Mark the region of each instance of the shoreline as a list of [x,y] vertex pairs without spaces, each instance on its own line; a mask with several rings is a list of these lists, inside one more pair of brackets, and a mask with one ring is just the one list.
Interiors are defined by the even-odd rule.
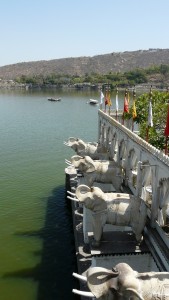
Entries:
[[[39,85],[41,84],[36,85],[20,83],[18,83],[12,80],[0,80],[0,90],[27,90],[25,91],[32,90],[42,90],[46,89],[51,90],[83,90],[100,91],[102,87],[101,85],[97,85],[93,86],[89,85],[82,85],[84,84],[78,85],[59,85],[61,86],[53,85]],[[148,83],[144,84],[135,85],[135,89],[138,91],[148,92],[150,89],[151,86],[154,89],[161,91],[167,91],[167,84],[165,88],[160,87],[160,83],[153,86],[151,82]],[[133,87],[131,86],[127,86],[125,87],[118,87],[119,92],[120,91],[122,91],[126,90],[126,87],[129,90],[133,90]],[[115,88],[111,91],[115,91],[116,90]]]

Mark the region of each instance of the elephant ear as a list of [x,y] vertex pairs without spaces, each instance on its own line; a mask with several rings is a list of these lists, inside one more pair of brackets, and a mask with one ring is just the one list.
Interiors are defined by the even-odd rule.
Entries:
[[78,151],[79,152],[81,152],[85,150],[86,146],[86,145],[83,141],[79,139],[78,142],[78,147],[77,145]]
[[96,212],[100,212],[104,210],[107,210],[107,203],[105,199],[105,195],[103,191],[100,188],[96,187],[91,187],[92,202],[93,206],[93,211]]
[[77,143],[78,139],[79,138],[69,137],[68,142],[68,143],[70,147],[75,143]]
[[87,276],[87,284],[89,289],[94,295],[97,299],[100,299],[102,296],[107,295],[109,294],[109,290],[113,284],[114,281],[114,288],[117,284],[118,272],[114,272],[105,268],[99,267],[92,267],[94,268],[89,268],[86,274]]
[[84,158],[83,157],[78,155],[75,155],[71,157],[71,163],[75,166],[73,167],[78,168],[80,160]]
[[86,173],[91,173],[95,171],[96,170],[95,163],[91,157],[87,156],[85,156],[85,161],[87,168]]
[[82,200],[86,193],[90,192],[91,191],[90,187],[89,187],[85,185],[79,185],[76,189],[76,193],[75,191],[76,197],[77,197],[79,201],[84,201]]

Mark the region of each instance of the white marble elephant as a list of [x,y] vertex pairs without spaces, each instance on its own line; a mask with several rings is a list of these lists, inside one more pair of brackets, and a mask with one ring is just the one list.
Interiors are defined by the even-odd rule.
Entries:
[[129,194],[119,193],[104,193],[100,188],[96,187],[91,188],[85,185],[79,185],[76,189],[75,195],[78,199],[72,198],[72,200],[77,200],[87,208],[92,211],[92,215],[93,233],[94,237],[93,246],[99,246],[103,230],[104,224],[110,224],[118,226],[131,226],[132,230],[136,237],[137,243],[140,243],[142,239],[142,233],[146,222],[147,216],[147,207],[144,201],[140,198]]
[[83,173],[84,177],[85,184],[89,186],[92,186],[94,182],[107,183],[112,183],[116,191],[120,191],[123,179],[122,176],[122,172],[121,167],[118,167],[117,163],[113,161],[105,160],[107,161],[96,161],[91,158],[92,157],[86,156],[82,157],[82,156],[75,155],[71,157],[71,164],[76,168],[77,168]]
[[64,146],[65,145],[72,148],[76,153],[77,154],[82,156],[86,156],[86,155],[91,157],[94,159],[107,159],[109,158],[109,154],[107,150],[102,146],[97,143],[93,142],[84,142],[82,139],[71,137],[67,140],[69,141],[64,142]]
[[86,281],[90,292],[84,292],[76,290],[73,290],[74,293],[89,297],[94,297],[100,300],[118,300],[127,299],[154,300],[169,300],[169,272],[151,272],[139,273],[131,268],[128,264],[124,263],[120,263],[110,270],[105,268],[99,267],[91,267],[86,271],[86,276],[82,276],[75,273],[72,275],[81,280]]

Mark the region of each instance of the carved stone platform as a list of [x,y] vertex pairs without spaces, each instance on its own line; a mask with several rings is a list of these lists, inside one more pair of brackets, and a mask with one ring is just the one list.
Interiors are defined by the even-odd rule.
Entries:
[[118,254],[139,253],[145,252],[149,252],[149,250],[144,240],[141,243],[138,247],[137,242],[134,235],[131,231],[111,231],[107,232],[103,232],[102,241],[101,239],[100,246],[97,248],[92,247],[93,234],[91,231],[88,235],[89,237],[89,241],[92,255],[103,255]]

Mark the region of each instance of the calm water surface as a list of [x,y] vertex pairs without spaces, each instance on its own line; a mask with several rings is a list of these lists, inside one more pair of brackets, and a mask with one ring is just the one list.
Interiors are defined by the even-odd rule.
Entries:
[[[76,284],[71,273],[76,270],[76,263],[71,214],[70,208],[65,200],[65,176],[64,172],[65,164],[65,158],[70,159],[74,152],[62,144],[71,136],[80,137],[87,141],[97,141],[98,107],[86,104],[90,97],[99,99],[98,92],[86,92],[26,91],[0,91],[0,160],[1,164],[0,177],[0,299],[5,300],[59,300],[74,299],[72,289]],[[62,97],[62,102],[47,102],[47,96]]]

